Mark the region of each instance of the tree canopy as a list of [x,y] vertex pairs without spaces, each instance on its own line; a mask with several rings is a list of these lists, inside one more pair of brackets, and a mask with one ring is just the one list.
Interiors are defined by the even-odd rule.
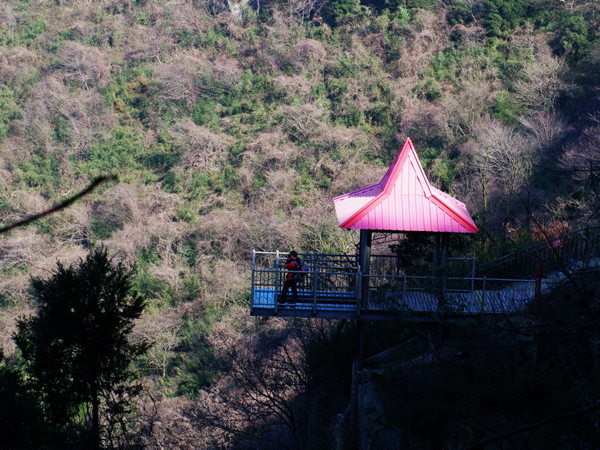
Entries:
[[125,412],[131,399],[139,392],[140,385],[132,382],[136,376],[130,364],[149,348],[146,342],[129,342],[135,318],[139,318],[145,306],[144,297],[132,292],[132,273],[120,263],[115,265],[108,256],[106,247],[93,250],[77,265],[65,267],[59,262],[55,271],[49,279],[33,278],[32,283],[33,295],[39,303],[39,314],[19,320],[16,341],[26,361],[26,369],[39,396],[48,423],[59,429],[88,422],[92,427],[84,433],[94,446],[100,446],[101,428],[101,408],[104,412],[102,427],[114,427]]

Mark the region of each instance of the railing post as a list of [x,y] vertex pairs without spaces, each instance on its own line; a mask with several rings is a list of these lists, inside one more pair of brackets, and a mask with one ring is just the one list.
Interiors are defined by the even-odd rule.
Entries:
[[274,312],[276,316],[278,309],[278,305],[279,283],[279,279],[280,275],[279,270],[279,251],[278,249],[276,253],[275,270],[275,283],[274,304]]
[[476,267],[475,260],[475,256],[473,256],[472,259],[472,268],[471,275],[472,273],[471,286],[471,291],[473,292],[475,289],[475,273]]
[[357,312],[357,316],[360,315],[360,308],[362,303],[363,287],[363,278],[362,269],[359,263],[357,266],[357,273],[356,278],[357,276],[356,291],[356,300]]
[[486,276],[483,276],[482,287],[482,297],[481,312],[482,317],[485,311],[485,307],[486,287]]
[[407,298],[406,297],[407,279],[406,271],[403,276],[403,299]]
[[315,315],[316,317],[317,311],[317,300],[318,280],[318,276],[317,257],[317,253],[313,251],[313,281],[312,285],[313,293],[313,315]]
[[253,248],[252,262],[251,283],[251,305],[250,309],[252,314],[254,307],[255,296],[254,289],[255,291],[254,285],[255,281],[254,277],[255,277],[256,252],[255,248],[254,250]]

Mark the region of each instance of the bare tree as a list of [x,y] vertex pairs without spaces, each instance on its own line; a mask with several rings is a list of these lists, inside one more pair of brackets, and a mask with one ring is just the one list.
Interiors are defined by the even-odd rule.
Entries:
[[196,87],[194,72],[196,69],[192,66],[185,64],[169,63],[159,65],[155,68],[154,75],[154,80],[156,84],[153,94],[159,100],[171,105],[181,102],[189,107],[196,102],[198,95]]
[[205,127],[197,125],[189,119],[183,119],[176,124],[171,130],[171,134],[177,146],[184,150],[182,161],[178,166],[183,172],[187,173],[194,169],[206,172],[213,171],[219,168],[221,163],[227,156],[227,151],[232,144],[232,138],[225,134],[220,134],[214,133]]
[[[95,91],[85,91],[78,93],[71,93],[59,77],[53,75],[41,81],[35,85],[28,100],[25,102],[23,115],[16,125],[21,128],[26,137],[39,148],[50,150],[63,145],[68,149],[68,153],[84,156],[87,152],[92,141],[99,138],[105,137],[115,124],[114,118],[109,112],[99,93]],[[57,128],[59,141],[55,140]]]
[[86,46],[77,42],[67,41],[59,51],[59,65],[64,69],[86,89],[96,85],[102,85],[108,82],[111,77],[111,65],[107,56],[102,53],[98,48]]
[[133,335],[136,339],[142,339],[153,344],[143,358],[151,368],[155,369],[163,379],[166,377],[168,364],[175,355],[174,349],[180,344],[181,339],[177,334],[180,327],[180,319],[177,315],[176,311],[170,308],[166,308],[156,313],[146,313],[139,319],[134,328]]
[[[201,399],[188,413],[197,424],[213,434],[213,438],[221,442],[224,448],[232,448],[236,438],[246,442],[260,442],[285,448],[290,440],[294,440],[297,429],[294,399],[304,390],[307,383],[306,374],[306,356],[301,344],[302,337],[297,330],[276,323],[262,330],[253,330],[254,326],[250,320],[238,316],[235,320],[241,322],[242,329],[237,328],[234,321],[216,323],[210,338],[217,357],[223,363],[219,372],[220,380],[208,391],[203,392]],[[260,436],[255,431],[262,429]]]
[[526,65],[522,72],[522,77],[515,81],[515,96],[527,109],[536,110],[550,110],[554,109],[556,102],[560,95],[570,92],[573,86],[565,80],[565,74],[567,69],[564,61],[554,56],[549,46],[544,43],[538,43],[535,47],[535,55],[530,64]]
[[565,146],[565,151],[560,159],[561,165],[571,177],[577,187],[587,186],[592,195],[581,199],[575,205],[571,199],[572,206],[577,206],[578,209],[587,216],[586,222],[597,219],[600,208],[600,153],[597,148],[600,148],[600,125],[593,125],[585,128],[577,140],[571,142]]
[[542,111],[518,118],[519,122],[530,132],[533,138],[533,145],[539,149],[546,149],[554,147],[561,141],[568,129],[567,122],[565,118],[559,113],[551,110],[549,111]]
[[283,117],[283,127],[293,141],[304,143],[310,141],[314,135],[319,133],[324,114],[323,110],[309,104],[300,106],[284,106],[281,110]]
[[482,198],[482,216],[484,223],[488,220],[488,211],[490,188],[494,184],[502,187],[501,195],[506,200],[506,207],[504,217],[504,225],[507,224],[511,208],[520,189],[527,185],[532,172],[533,164],[533,156],[531,144],[514,129],[502,124],[495,120],[489,119],[477,125],[475,132],[476,140],[473,144],[471,151],[472,161],[481,186]]

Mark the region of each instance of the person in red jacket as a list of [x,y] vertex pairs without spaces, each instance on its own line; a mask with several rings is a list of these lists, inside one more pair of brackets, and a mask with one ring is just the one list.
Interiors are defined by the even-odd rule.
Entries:
[[297,289],[298,271],[301,270],[301,262],[296,251],[291,251],[288,256],[285,263],[284,268],[288,271],[283,287],[281,298],[281,303],[286,303],[286,298],[288,290],[291,288],[293,297],[293,304],[297,303]]

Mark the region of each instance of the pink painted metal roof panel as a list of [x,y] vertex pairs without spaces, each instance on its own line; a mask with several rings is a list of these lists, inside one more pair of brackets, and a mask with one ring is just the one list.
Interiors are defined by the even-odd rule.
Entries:
[[410,139],[407,139],[402,149],[384,176],[380,183],[337,197],[333,199],[339,224],[342,228],[381,230],[408,231],[455,232],[469,233],[479,231],[464,204],[430,185]]

